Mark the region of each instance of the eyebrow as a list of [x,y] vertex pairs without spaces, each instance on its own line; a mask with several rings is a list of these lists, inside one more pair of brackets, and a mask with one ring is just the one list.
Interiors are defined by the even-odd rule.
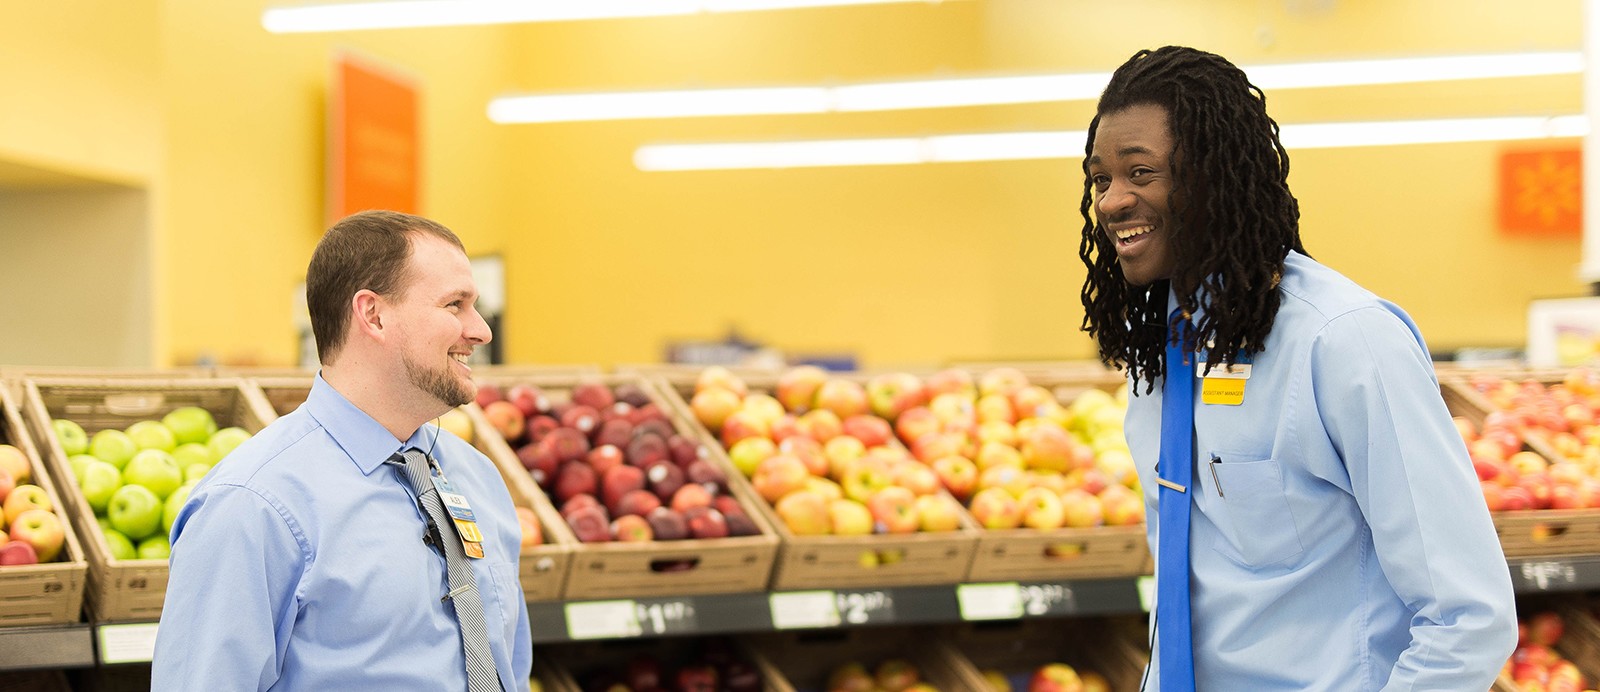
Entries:
[[[1117,157],[1120,158],[1136,154],[1153,155],[1154,151],[1147,147],[1140,145],[1131,145],[1120,148],[1116,152]],[[1088,164],[1093,165],[1101,164],[1102,160],[1099,155],[1094,155],[1087,160]]]
[[443,299],[447,302],[454,300],[459,300],[472,299],[476,296],[475,292],[465,289],[458,289],[443,296]]

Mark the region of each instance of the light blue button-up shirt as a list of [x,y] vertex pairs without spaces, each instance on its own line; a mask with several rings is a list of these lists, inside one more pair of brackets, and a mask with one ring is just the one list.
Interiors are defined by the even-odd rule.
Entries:
[[[1191,533],[1193,639],[1197,690],[1454,690],[1487,690],[1516,644],[1511,577],[1463,443],[1449,417],[1419,331],[1404,312],[1302,254],[1289,253],[1281,285],[1282,302],[1268,340],[1254,357],[1241,406],[1204,404],[1196,386],[1193,506]],[[1160,447],[1161,381],[1150,395],[1133,387],[1125,430],[1145,490],[1150,546],[1158,545],[1155,469]],[[1153,659],[1149,689],[1157,689],[1158,675]]]
[[407,483],[385,459],[409,446],[432,451],[444,473],[471,504],[484,538],[485,558],[471,561],[485,616],[493,658],[505,690],[528,690],[532,651],[527,608],[518,578],[520,530],[509,494],[490,460],[459,438],[427,425],[403,443],[317,376],[307,402],[236,449],[195,488],[172,528],[171,572],[154,656],[152,689],[161,691],[286,690],[341,691],[466,690],[464,654],[452,603],[440,599],[449,589],[444,557],[423,542],[425,520]]

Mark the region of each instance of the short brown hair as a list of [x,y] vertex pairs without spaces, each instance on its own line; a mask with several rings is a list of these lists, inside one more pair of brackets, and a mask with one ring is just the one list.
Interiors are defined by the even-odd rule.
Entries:
[[360,212],[342,219],[329,228],[315,249],[307,270],[306,298],[320,363],[327,364],[333,360],[343,343],[350,319],[350,303],[355,293],[365,289],[387,297],[400,293],[409,285],[408,262],[412,252],[411,236],[423,233],[434,235],[465,250],[458,237],[443,225],[422,217],[398,212],[377,210]]

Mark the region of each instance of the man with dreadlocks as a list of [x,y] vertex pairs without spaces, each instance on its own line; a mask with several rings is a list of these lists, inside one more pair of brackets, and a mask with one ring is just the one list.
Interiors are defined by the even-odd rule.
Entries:
[[1289,162],[1260,90],[1224,58],[1186,47],[1139,52],[1113,74],[1089,127],[1082,198],[1085,328],[1097,341],[1103,361],[1128,370],[1131,394],[1125,430],[1145,489],[1151,544],[1157,555],[1157,595],[1147,687],[1162,690],[1480,690],[1489,688],[1517,639],[1509,573],[1463,444],[1444,405],[1421,334],[1406,313],[1308,257],[1298,234],[1298,205],[1287,185]]

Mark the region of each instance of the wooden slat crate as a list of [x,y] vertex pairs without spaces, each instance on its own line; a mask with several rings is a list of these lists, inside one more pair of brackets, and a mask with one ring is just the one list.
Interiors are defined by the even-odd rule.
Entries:
[[973,686],[973,679],[965,674],[960,652],[947,649],[938,640],[928,641],[940,635],[925,628],[859,628],[840,630],[821,630],[763,635],[751,639],[751,646],[760,666],[774,670],[784,686],[772,688],[772,692],[829,692],[825,686],[828,676],[835,670],[848,663],[860,663],[871,673],[882,662],[891,659],[904,659],[917,668],[922,682],[928,683],[941,692],[980,692],[988,688]]
[[1142,642],[1143,617],[1008,621],[957,625],[948,630],[948,636],[940,641],[946,656],[953,659],[971,690],[988,690],[982,674],[984,670],[996,670],[1003,674],[1017,691],[1028,689],[1028,680],[1038,668],[1048,663],[1066,663],[1080,673],[1095,672],[1107,679],[1112,690],[1139,690],[1149,655]]
[[[661,662],[663,672],[662,689],[677,689],[668,676],[682,663],[687,662],[707,640],[664,638],[644,640],[619,640],[566,644],[544,650],[545,658],[552,662],[547,690],[554,692],[583,692],[597,687],[585,687],[584,683],[593,675],[624,670],[634,657],[647,655]],[[710,640],[719,646],[727,646],[735,656],[741,657],[753,667],[761,678],[763,692],[793,692],[777,671],[769,666],[762,666],[757,655],[741,640]]]
[[[526,478],[526,472],[513,474],[493,456],[494,450],[491,441],[499,438],[482,416],[474,403],[463,407],[473,424],[473,445],[492,460],[506,485],[514,505],[532,509],[539,518],[544,537],[543,544],[523,551],[519,558],[519,580],[523,588],[525,599],[530,602],[555,600],[560,597],[570,565],[572,546],[563,535],[552,526],[562,521],[537,486],[519,482],[518,477]],[[309,395],[313,379],[309,377],[261,378],[251,382],[277,415],[285,415],[299,407]]]
[[[703,446],[728,475],[730,484],[753,499],[755,507],[782,540],[771,584],[773,591],[818,588],[897,586],[957,583],[965,577],[977,548],[980,532],[974,519],[963,509],[959,512],[961,527],[955,531],[935,533],[799,536],[790,531],[771,505],[756,494],[749,480],[736,469],[719,440],[695,419],[684,396],[693,392],[693,379],[654,379],[655,387],[683,419],[691,423]],[[771,391],[776,375],[767,379],[745,378],[751,391]]]
[[[1600,554],[1600,508],[1563,510],[1529,510],[1496,512],[1491,515],[1505,555],[1512,558],[1525,557]],[[1489,399],[1475,389],[1466,377],[1442,376],[1440,380],[1442,395],[1451,414],[1464,417],[1480,428],[1486,418],[1494,409]],[[1561,380],[1565,373],[1554,371],[1507,371],[1495,373],[1514,381],[1531,378],[1550,385]],[[1524,440],[1524,449],[1537,453],[1549,461],[1559,459],[1560,455],[1543,439],[1529,438]]]
[[63,480],[62,495],[90,562],[86,599],[95,622],[155,620],[160,616],[168,579],[168,560],[117,560],[112,557],[94,515],[75,484],[64,481],[73,478],[68,460],[54,434],[51,421],[57,417],[77,422],[89,434],[108,428],[122,429],[140,420],[158,419],[176,408],[195,405],[211,412],[219,428],[238,426],[255,434],[275,416],[259,396],[238,379],[136,379],[38,378],[25,381],[24,418],[53,477]]
[[71,477],[52,476],[40,455],[38,447],[25,427],[17,401],[4,386],[0,386],[0,444],[9,444],[19,449],[27,460],[32,478],[29,482],[44,489],[63,527],[65,542],[59,561],[42,564],[0,567],[0,627],[71,623],[79,621],[87,576],[87,559],[69,507],[64,504],[56,483],[76,485]]
[[[552,528],[572,544],[572,563],[563,594],[565,599],[666,596],[757,591],[765,589],[778,551],[778,535],[758,511],[762,504],[746,486],[739,486],[730,477],[730,492],[762,532],[758,535],[672,541],[580,543],[563,520],[554,520]],[[626,383],[637,384],[670,417],[677,433],[695,439],[699,425],[677,413],[648,382],[638,375],[558,375],[515,377],[475,375],[475,380],[508,389],[516,384],[536,384],[552,401],[569,401],[572,388],[583,382],[598,382],[613,387]],[[537,489],[508,443],[497,435],[487,435],[490,453],[508,477],[518,476]]]

